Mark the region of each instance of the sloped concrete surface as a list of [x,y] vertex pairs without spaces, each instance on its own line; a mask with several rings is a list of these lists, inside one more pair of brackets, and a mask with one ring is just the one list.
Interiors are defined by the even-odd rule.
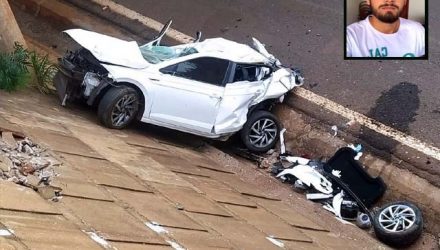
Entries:
[[[281,249],[266,238],[270,237],[284,243],[284,249],[295,249],[300,248],[335,249],[336,243],[361,249],[382,249],[387,248],[358,229],[360,239],[354,245],[352,237],[334,238],[327,230],[325,224],[300,216],[308,211],[296,211],[280,199],[252,184],[242,180],[232,171],[224,167],[223,163],[204,155],[203,151],[193,149],[184,144],[177,146],[144,134],[136,129],[125,131],[115,131],[106,129],[97,124],[92,111],[85,112],[74,108],[64,109],[54,109],[53,97],[43,97],[29,91],[12,95],[0,91],[0,115],[7,126],[17,128],[47,147],[63,164],[56,169],[60,175],[54,178],[61,190],[62,198],[57,202],[44,199],[31,189],[8,182],[0,182],[2,189],[0,203],[0,222],[14,232],[13,239],[1,240],[9,247],[14,246],[10,242],[21,244],[32,249],[65,249],[75,244],[82,250],[103,247],[89,236],[92,231],[110,246],[125,249],[161,249],[171,248],[171,244],[177,244],[187,249]],[[202,170],[204,177],[191,172],[179,173],[174,172],[179,165]],[[164,231],[154,231],[146,223],[160,226]],[[28,119],[37,120],[30,126]],[[151,152],[151,148],[159,148],[158,152]],[[50,128],[58,126],[59,130],[55,131]],[[59,236],[51,239],[50,234]],[[333,220],[328,213],[327,220]],[[46,128],[48,123],[53,125]],[[206,144],[205,149],[211,148]]]

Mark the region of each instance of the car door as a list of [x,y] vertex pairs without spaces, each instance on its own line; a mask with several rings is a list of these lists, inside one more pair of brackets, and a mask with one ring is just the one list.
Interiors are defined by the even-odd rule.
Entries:
[[230,82],[231,83],[226,84],[222,102],[221,102],[215,124],[215,134],[222,134],[235,132],[243,126],[247,119],[248,110],[252,103],[258,100],[259,97],[264,94],[266,87],[265,82],[272,73],[272,69],[263,65],[241,64],[235,64],[231,70],[234,73]]
[[163,123],[169,124],[180,129],[184,128],[193,132],[205,134],[212,134],[213,128],[220,102],[223,97],[225,79],[230,63],[228,60],[221,59],[210,57],[199,57],[174,64],[160,69],[161,75],[160,79],[155,79],[155,87],[152,107],[150,114],[150,119]]

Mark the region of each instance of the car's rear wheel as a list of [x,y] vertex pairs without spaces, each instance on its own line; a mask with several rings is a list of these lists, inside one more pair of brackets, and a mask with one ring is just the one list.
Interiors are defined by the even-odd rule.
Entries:
[[116,129],[120,129],[124,128],[130,124],[136,116],[139,110],[140,102],[139,95],[135,89],[125,86],[121,86],[119,87],[114,87],[108,90],[103,97],[99,103],[98,110],[98,116],[101,123],[106,127]]
[[267,111],[257,111],[250,115],[241,132],[241,138],[246,147],[251,151],[259,153],[268,151],[269,149],[273,148],[278,141],[279,137],[280,127],[280,123],[275,115]]

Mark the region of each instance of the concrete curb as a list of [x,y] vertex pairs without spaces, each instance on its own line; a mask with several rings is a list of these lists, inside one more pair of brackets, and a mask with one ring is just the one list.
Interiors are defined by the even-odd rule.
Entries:
[[[387,184],[389,189],[382,202],[400,199],[410,200],[419,205],[423,212],[426,220],[426,230],[435,234],[440,231],[440,191],[438,187],[440,182],[435,179],[429,183],[422,174],[416,175],[392,162],[400,161],[395,158],[391,161],[384,161],[379,157],[383,152],[378,151],[371,147],[367,147],[367,152],[375,152],[371,154],[366,154],[361,161],[372,175],[381,176]],[[307,153],[311,155],[329,157],[339,148],[357,140],[349,132],[341,137],[333,137],[327,128],[322,125],[323,121],[312,117],[321,118],[315,114],[306,100],[301,100],[294,96],[286,103],[291,107],[281,106],[275,111],[287,121],[293,121],[289,124],[284,124],[288,131],[286,135],[287,149],[293,149],[298,153]],[[146,22],[152,22],[149,18],[141,16],[137,13],[124,10],[123,7],[107,0],[92,0],[86,1],[64,0],[85,9],[93,5],[93,13],[121,27],[101,32],[116,36],[123,36],[125,27],[121,23],[125,22],[130,23],[131,28],[129,30],[133,33],[141,30],[152,29],[150,25],[145,28]],[[63,4],[59,1],[51,1],[47,5],[47,1],[27,0],[13,0],[17,3],[22,5],[41,16],[68,25],[78,26],[82,28],[90,27],[89,19],[75,17],[75,14],[61,15],[67,11],[73,13],[73,8],[67,10],[63,7],[53,8]],[[189,42],[190,36],[180,36],[180,32],[175,31],[173,39],[179,42]],[[405,168],[412,170],[417,169],[417,161],[405,158],[406,163]],[[319,106],[320,112],[332,117],[329,121],[341,119],[331,112],[323,110]],[[398,159],[402,150],[408,153],[409,149],[402,147],[397,150]],[[94,30],[99,29],[99,22],[93,21]],[[159,26],[153,23],[156,31]],[[117,18],[109,19],[116,14]],[[427,170],[426,177],[431,173]]]

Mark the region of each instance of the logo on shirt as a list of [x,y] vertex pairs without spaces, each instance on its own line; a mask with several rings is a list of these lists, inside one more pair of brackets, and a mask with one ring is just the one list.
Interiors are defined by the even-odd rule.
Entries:
[[388,56],[388,52],[387,47],[383,47],[379,48],[374,49],[376,50],[370,49],[369,48],[370,57],[386,57]]
[[[387,47],[380,47],[382,48],[370,49],[369,50],[370,57],[386,57],[388,56],[388,52]],[[411,53],[407,53],[402,56],[404,57],[415,57],[415,54]]]

